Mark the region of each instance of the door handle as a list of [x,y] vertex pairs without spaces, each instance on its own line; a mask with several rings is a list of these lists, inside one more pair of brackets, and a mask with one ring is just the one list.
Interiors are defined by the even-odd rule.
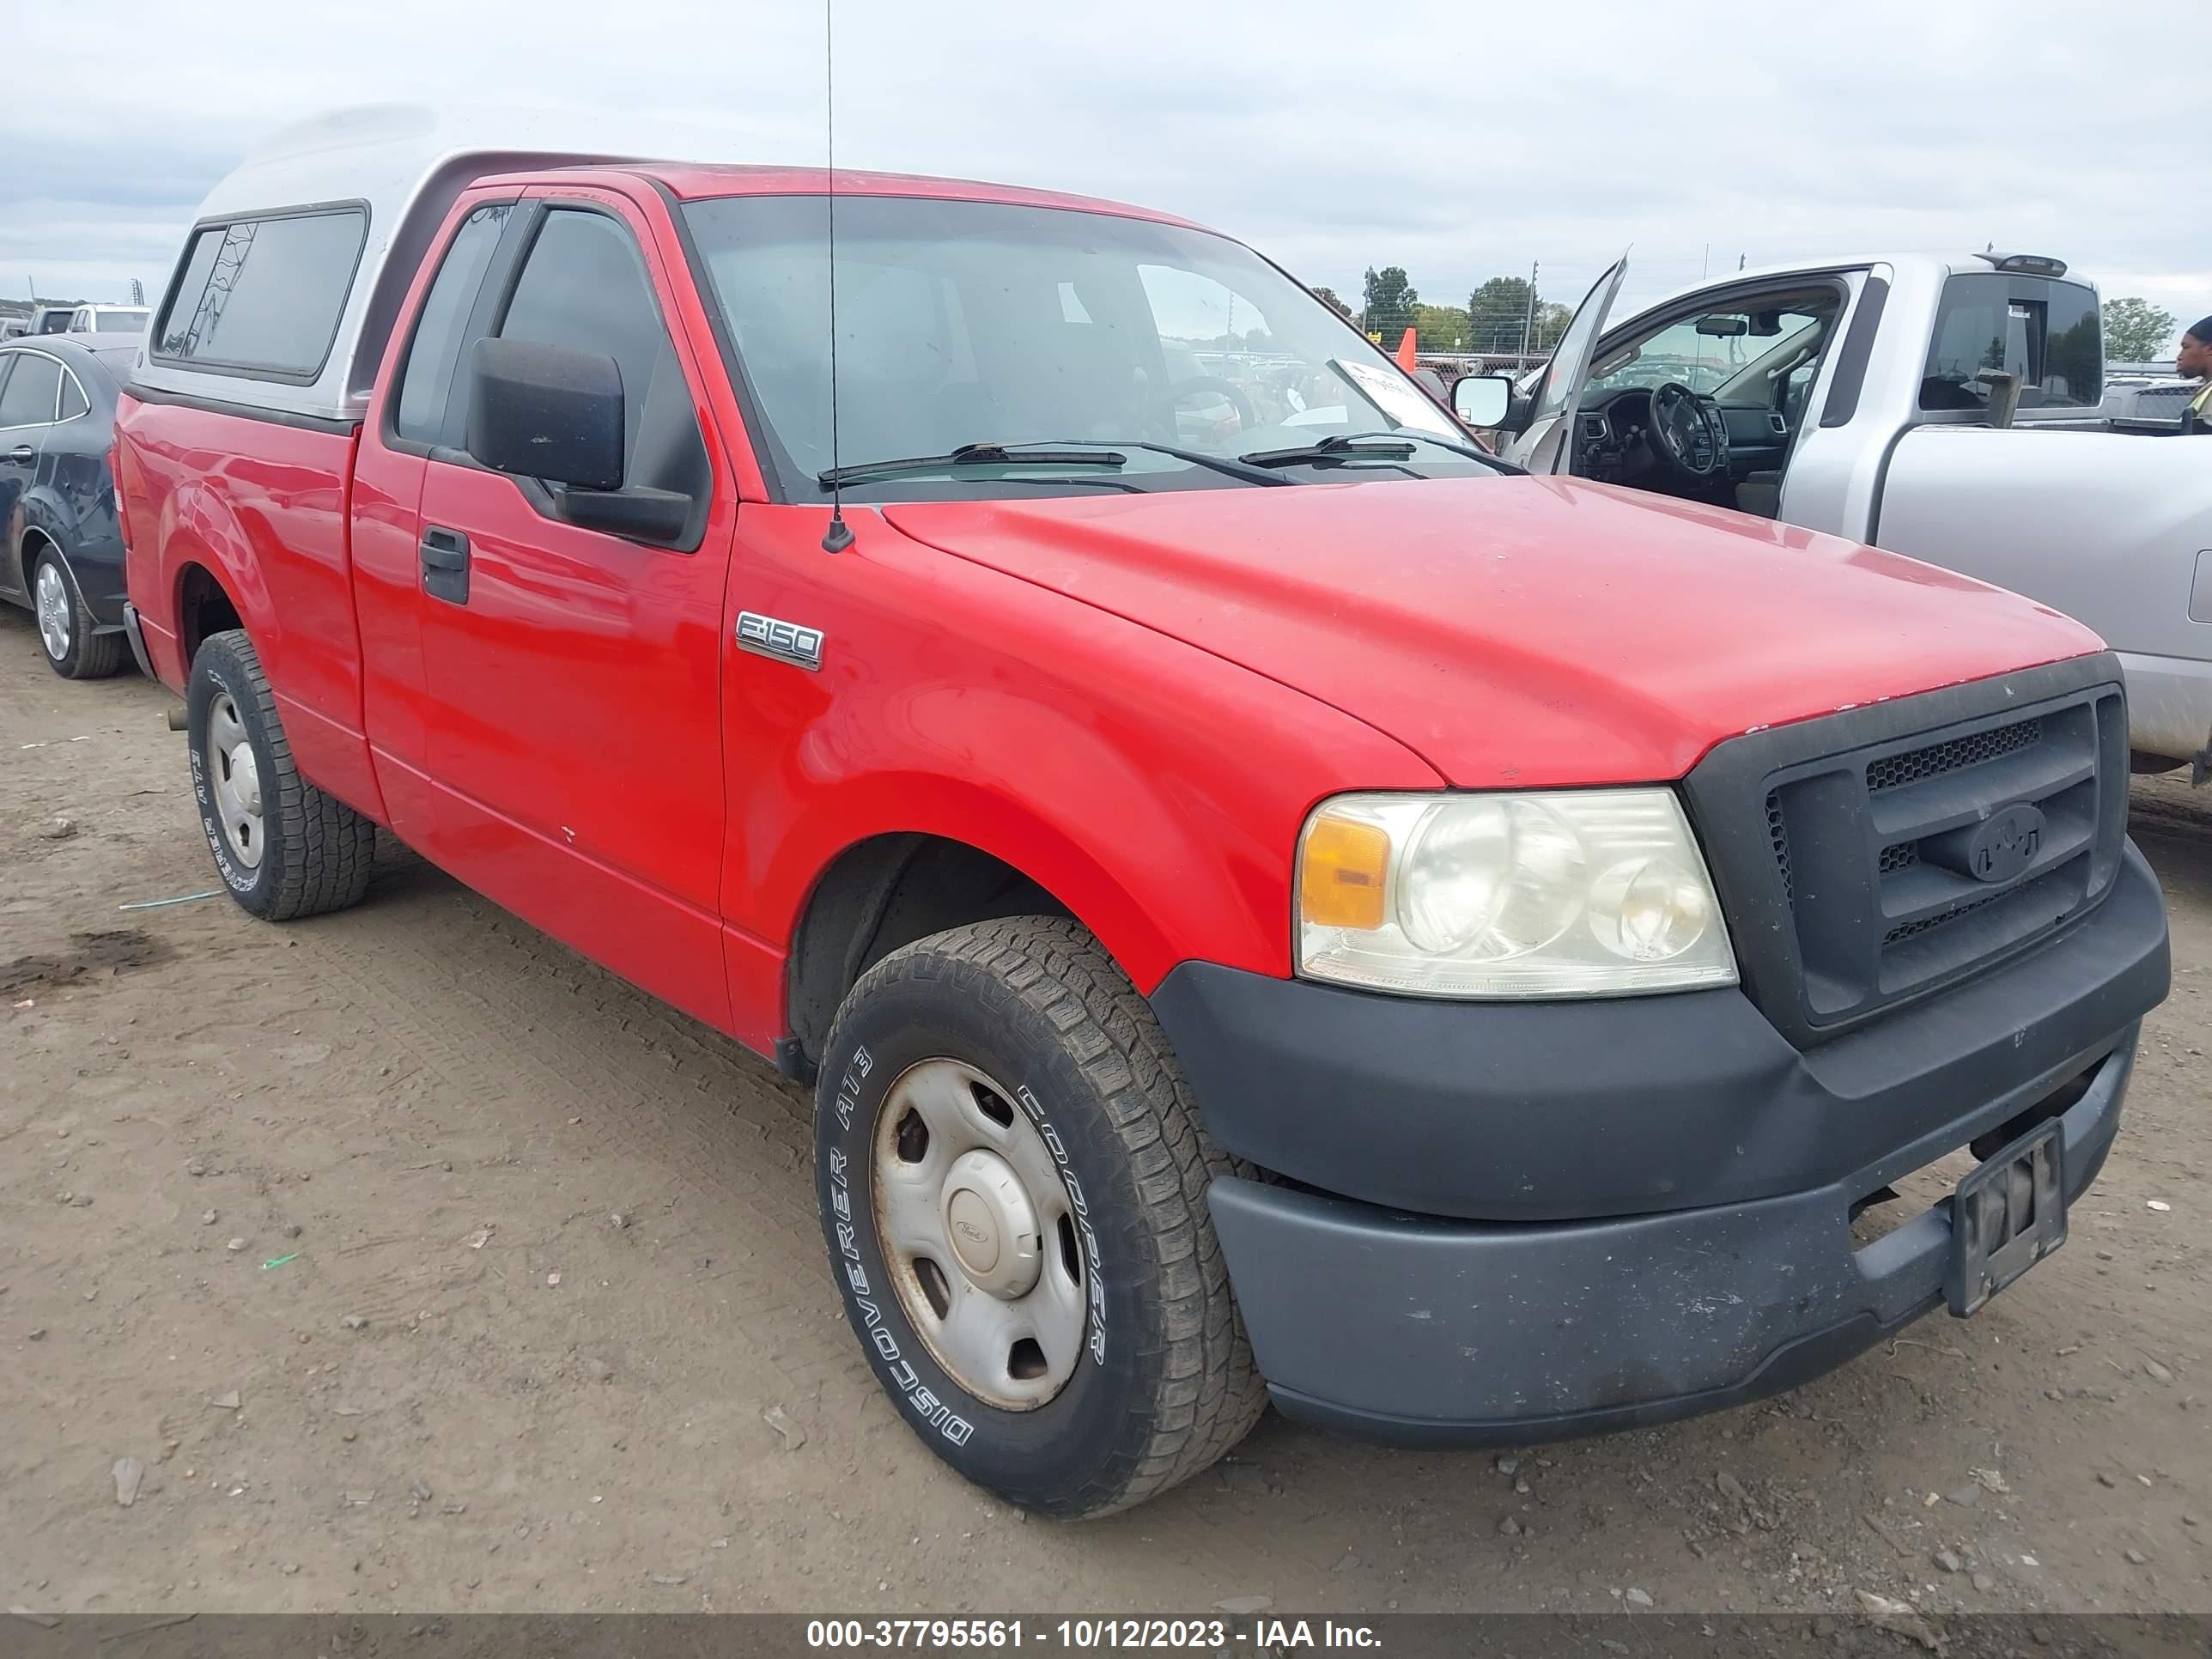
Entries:
[[31,445],[25,443],[17,445],[9,453],[9,459],[11,463],[21,465],[29,465],[35,459],[36,453]]
[[456,532],[434,526],[425,527],[419,545],[422,591],[428,595],[453,604],[465,605],[469,598],[470,549],[467,537]]

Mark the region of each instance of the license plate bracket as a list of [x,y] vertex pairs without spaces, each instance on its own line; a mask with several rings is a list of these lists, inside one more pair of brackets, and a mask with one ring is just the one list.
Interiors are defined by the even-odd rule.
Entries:
[[2067,1222],[2063,1173],[2063,1124],[2054,1118],[2010,1144],[1958,1182],[1951,1200],[1951,1255],[1946,1285],[1947,1299],[1953,1316],[1965,1318],[2066,1241]]

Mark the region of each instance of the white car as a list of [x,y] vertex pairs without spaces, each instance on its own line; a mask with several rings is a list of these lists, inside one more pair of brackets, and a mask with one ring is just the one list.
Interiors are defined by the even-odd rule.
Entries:
[[150,308],[142,306],[87,304],[76,307],[65,331],[70,333],[143,333],[148,326]]

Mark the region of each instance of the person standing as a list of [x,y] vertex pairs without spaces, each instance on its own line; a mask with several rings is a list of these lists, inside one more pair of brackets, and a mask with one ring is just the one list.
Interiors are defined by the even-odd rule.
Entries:
[[2176,361],[2176,371],[2181,377],[2202,380],[2204,384],[2185,408],[2182,416],[2181,431],[2184,435],[2212,433],[2212,315],[2196,322],[2184,333]]

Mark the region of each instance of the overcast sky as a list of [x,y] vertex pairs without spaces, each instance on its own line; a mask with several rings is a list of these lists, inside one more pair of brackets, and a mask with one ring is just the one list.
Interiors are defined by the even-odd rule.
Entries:
[[[840,165],[965,175],[1107,195],[1177,212],[1225,229],[1357,303],[1364,266],[1402,264],[1426,301],[1460,304],[1485,277],[1540,267],[1545,296],[1572,301],[1623,245],[1634,246],[1626,306],[1733,266],[1859,251],[2018,249],[2059,255],[2113,295],[2141,294],[2187,322],[2212,309],[2212,222],[2199,132],[2212,14],[2205,1],[1855,0],[1831,6],[1455,1],[1451,3],[1109,0],[835,0]],[[419,0],[228,0],[209,7],[77,1],[40,17],[46,45],[9,63],[11,94],[0,107],[0,282],[6,292],[120,300],[133,276],[160,290],[202,192],[258,137],[284,120],[354,102],[501,99],[592,111],[612,148],[682,149],[718,159],[817,162],[823,157],[822,15],[814,0],[540,0],[530,6]],[[29,0],[6,0],[0,15],[27,21]]]

